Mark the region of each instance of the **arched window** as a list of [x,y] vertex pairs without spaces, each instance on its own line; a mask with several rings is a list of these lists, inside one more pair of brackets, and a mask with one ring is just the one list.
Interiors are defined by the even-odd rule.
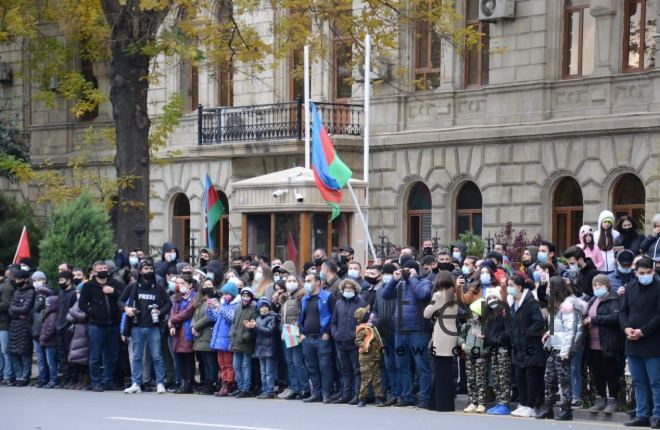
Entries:
[[431,239],[431,211],[432,203],[430,191],[426,185],[421,182],[417,182],[413,186],[409,194],[407,204],[407,214],[408,236],[407,245],[420,249],[423,241]]
[[172,240],[181,254],[179,257],[179,261],[187,261],[189,256],[190,236],[190,206],[189,201],[186,195],[182,193],[176,195],[173,203],[172,230]]
[[227,195],[222,191],[217,189],[219,199],[223,206],[224,212],[219,222],[219,226],[215,228],[215,249],[213,251],[216,255],[223,263],[228,261],[229,255],[229,243],[228,239],[229,235],[229,221],[228,217],[229,211],[229,205]]
[[637,221],[638,225],[642,225],[645,213],[645,189],[643,184],[639,178],[633,174],[625,174],[616,180],[613,192],[613,201],[612,205],[614,214],[617,219],[621,216],[628,215],[633,217]]
[[581,188],[577,181],[571,177],[565,177],[556,186],[553,199],[553,241],[556,245],[558,251],[562,251],[575,244],[579,243],[579,230],[583,223],[583,198]]
[[477,235],[482,235],[482,196],[480,190],[474,182],[466,182],[461,188],[457,196],[456,207],[456,237],[467,231],[471,231]]

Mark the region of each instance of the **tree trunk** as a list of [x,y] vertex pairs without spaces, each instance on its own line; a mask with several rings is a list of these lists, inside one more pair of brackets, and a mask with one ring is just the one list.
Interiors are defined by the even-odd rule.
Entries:
[[[149,138],[150,121],[147,106],[149,83],[149,68],[151,57],[142,53],[136,46],[140,47],[152,40],[158,27],[155,22],[159,19],[154,14],[140,10],[139,1],[129,0],[127,5],[121,6],[113,11],[105,10],[112,29],[111,58],[109,68],[110,88],[110,100],[113,108],[116,136],[116,151],[115,162],[117,178],[130,178],[129,184],[118,188],[117,226],[115,236],[118,247],[125,250],[141,247],[147,254],[149,249],[149,219],[150,175]],[[134,231],[140,227],[144,230],[144,236],[140,239]],[[114,1],[109,1],[105,4],[113,3],[118,6]]]

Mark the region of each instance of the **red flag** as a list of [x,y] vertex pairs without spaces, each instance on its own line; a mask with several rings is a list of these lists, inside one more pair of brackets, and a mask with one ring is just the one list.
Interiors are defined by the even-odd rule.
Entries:
[[293,236],[291,232],[289,232],[289,233],[286,246],[287,258],[289,260],[293,260],[291,261],[297,262],[298,250],[297,250]]
[[29,247],[28,237],[27,232],[26,226],[24,226],[22,231],[13,262],[14,264],[18,264],[22,258],[31,258]]

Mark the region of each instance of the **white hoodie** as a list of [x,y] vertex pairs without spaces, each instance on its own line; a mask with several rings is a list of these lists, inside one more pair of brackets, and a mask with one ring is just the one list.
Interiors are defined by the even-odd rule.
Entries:
[[[604,272],[611,272],[617,269],[616,262],[616,258],[615,253],[613,248],[608,251],[601,249],[601,253],[603,258],[604,264],[600,269]],[[594,240],[596,247],[599,242],[602,220],[606,218],[610,218],[614,220],[614,216],[612,212],[608,210],[603,210],[599,216],[597,229],[594,233]],[[612,239],[613,243],[619,236],[619,232],[612,227]]]

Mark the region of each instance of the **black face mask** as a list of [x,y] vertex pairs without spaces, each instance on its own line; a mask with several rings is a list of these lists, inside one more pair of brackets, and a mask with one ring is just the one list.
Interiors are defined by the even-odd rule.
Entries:
[[21,279],[22,280],[16,280],[12,281],[13,285],[18,288],[20,288],[25,284],[25,280]]
[[453,271],[454,269],[454,265],[451,263],[438,263],[438,269],[440,270],[449,271]]
[[153,280],[155,278],[155,274],[152,272],[145,272],[147,273],[142,273],[142,277],[145,281],[149,282]]
[[340,262],[345,263],[347,263],[349,260],[349,256],[342,255],[340,258]]
[[432,267],[432,272],[437,274],[440,270],[440,268],[438,267],[434,267],[433,269]]
[[424,255],[432,255],[433,251],[432,247],[426,247],[422,249],[424,250],[423,251]]
[[625,235],[629,235],[634,233],[634,229],[632,227],[630,228],[621,228],[620,230],[621,234]]
[[316,266],[321,266],[325,261],[325,259],[321,257],[322,258],[316,258],[315,257],[314,262]]
[[59,282],[58,284],[61,289],[66,289],[67,287],[67,283],[66,281],[64,282]]
[[377,283],[381,280],[379,278],[375,277],[367,277],[365,276],[364,278],[369,284],[374,285],[379,284]]
[[531,260],[523,260],[522,263],[524,267],[530,267],[528,266],[532,265],[533,261]]
[[249,271],[248,273],[248,277],[249,281],[253,281],[254,279],[254,271]]
[[98,271],[95,276],[100,279],[107,279],[108,277],[108,271]]
[[200,267],[206,267],[207,263],[208,265],[209,260],[207,259],[201,259],[201,258],[199,259]]
[[206,295],[208,297],[212,296],[214,292],[214,288],[210,288],[206,287],[208,288],[204,288],[200,291],[202,291],[202,294]]
[[242,271],[242,266],[240,265],[235,265],[233,266],[232,266],[235,271],[240,274]]
[[74,278],[73,281],[74,285],[77,286],[83,282],[83,279]]

